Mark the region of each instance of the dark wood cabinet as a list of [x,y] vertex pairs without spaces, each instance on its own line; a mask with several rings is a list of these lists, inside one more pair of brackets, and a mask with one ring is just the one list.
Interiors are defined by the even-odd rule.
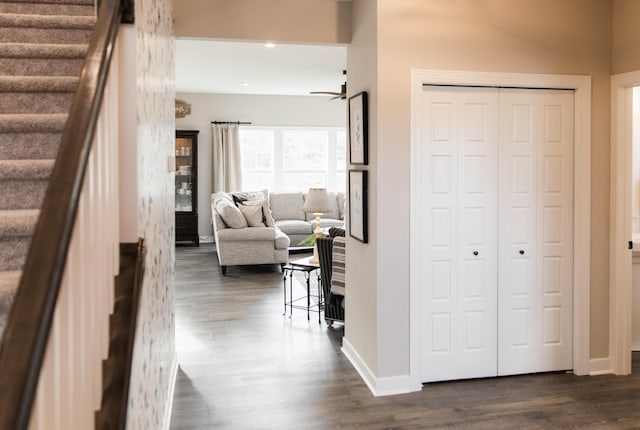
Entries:
[[175,149],[176,166],[175,179],[175,237],[176,243],[185,242],[190,242],[199,247],[198,225],[197,182],[197,144],[198,130],[176,130]]

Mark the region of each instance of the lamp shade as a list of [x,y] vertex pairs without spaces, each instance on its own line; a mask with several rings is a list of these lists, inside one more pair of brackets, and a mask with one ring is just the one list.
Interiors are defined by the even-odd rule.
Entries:
[[305,200],[303,208],[304,212],[317,213],[323,213],[327,212],[331,209],[329,206],[329,200],[327,192],[325,188],[310,188]]

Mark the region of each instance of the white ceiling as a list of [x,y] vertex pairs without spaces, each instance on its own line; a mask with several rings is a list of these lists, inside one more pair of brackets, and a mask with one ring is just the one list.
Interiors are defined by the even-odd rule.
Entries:
[[341,73],[346,67],[346,46],[334,46],[278,44],[272,48],[266,48],[263,43],[237,42],[226,42],[206,40],[178,39],[176,43],[176,92],[196,92],[238,94],[309,95],[309,91],[340,91],[340,86],[347,78]]

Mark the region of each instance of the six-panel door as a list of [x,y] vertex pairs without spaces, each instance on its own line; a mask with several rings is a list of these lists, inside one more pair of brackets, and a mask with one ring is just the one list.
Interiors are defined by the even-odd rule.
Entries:
[[497,185],[498,170],[497,159],[497,92],[486,89],[434,88],[425,92],[423,101],[422,158],[423,171],[422,204],[425,227],[424,245],[428,258],[423,267],[424,291],[424,309],[428,311],[423,321],[423,356],[429,365],[423,367],[423,381],[432,381],[496,375],[497,297]]
[[422,116],[417,164],[421,166],[418,184],[421,191],[418,206],[423,220],[416,232],[423,239],[417,251],[426,257],[421,269],[423,307],[422,332],[422,378],[424,382],[555,370],[570,369],[572,362],[572,235],[573,97],[572,92],[425,86],[420,104]]

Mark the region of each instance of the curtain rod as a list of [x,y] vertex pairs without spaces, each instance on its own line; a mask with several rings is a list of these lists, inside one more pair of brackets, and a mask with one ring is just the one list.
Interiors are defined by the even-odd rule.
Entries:
[[253,123],[249,122],[243,122],[237,121],[233,122],[223,121],[211,121],[211,124],[223,124],[242,125],[250,125]]

